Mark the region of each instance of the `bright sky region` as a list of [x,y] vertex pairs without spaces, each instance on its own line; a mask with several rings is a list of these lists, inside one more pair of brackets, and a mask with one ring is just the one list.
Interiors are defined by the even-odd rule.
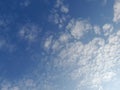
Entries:
[[120,0],[0,0],[0,90],[119,90],[120,86],[120,24]]

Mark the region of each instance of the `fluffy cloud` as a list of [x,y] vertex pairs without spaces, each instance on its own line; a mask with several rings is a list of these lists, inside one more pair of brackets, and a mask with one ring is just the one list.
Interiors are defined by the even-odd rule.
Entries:
[[50,36],[51,37],[47,38],[44,44],[44,46],[47,50],[48,49],[50,48],[52,43],[52,38],[54,37]]
[[97,25],[96,25],[93,27],[95,34],[100,35],[101,33],[101,28]]
[[[45,50],[48,50],[48,53],[50,53],[50,55],[45,57],[45,60],[40,60],[40,62],[38,66],[32,74],[31,73],[32,77],[30,78],[28,74],[27,77],[13,83],[11,82],[4,83],[4,82],[0,84],[0,89],[3,90],[31,90],[40,90],[38,89],[47,90],[61,90],[61,89],[66,90],[65,88],[69,88],[66,86],[64,86],[64,89],[59,86],[62,86],[60,82],[65,79],[65,81],[69,86],[69,83],[74,82],[76,85],[73,86],[73,90],[81,90],[83,86],[84,87],[88,87],[88,88],[93,90],[95,89],[104,90],[104,86],[102,86],[103,83],[107,83],[109,82],[116,77],[118,73],[115,69],[115,68],[119,67],[120,63],[119,59],[120,59],[119,53],[120,53],[119,49],[120,47],[120,39],[119,41],[120,35],[120,31],[115,32],[111,32],[108,36],[108,37],[104,38],[100,36],[96,37],[96,35],[90,40],[86,43],[84,43],[80,40],[77,40],[83,37],[86,38],[83,36],[87,33],[91,32],[92,28],[94,30],[93,34],[100,34],[98,32],[96,33],[94,29],[98,29],[99,31],[99,27],[95,25],[92,26],[88,21],[84,20],[77,20],[71,19],[73,20],[69,22],[71,23],[68,23],[66,32],[60,33],[58,37],[56,38],[53,36],[48,37],[45,42],[44,45]],[[103,33],[106,34],[106,29],[107,31],[111,30],[111,26],[113,30],[114,29],[112,25],[110,24],[104,24],[103,27]],[[41,73],[41,65],[44,65],[44,69],[43,73]],[[27,34],[22,34],[25,35]],[[67,77],[68,79],[65,78]]]
[[114,10],[114,16],[113,21],[117,23],[120,21],[120,0],[115,0],[115,3],[113,8]]
[[61,8],[61,12],[66,13],[70,12],[69,11],[69,10],[66,6],[62,6]]
[[109,35],[109,33],[110,35],[113,30],[114,29],[112,25],[110,24],[104,24],[103,27],[103,31],[105,36]]
[[68,24],[67,29],[70,30],[71,35],[76,39],[80,39],[85,33],[90,32],[88,31],[92,29],[92,28],[91,24],[86,20],[73,20],[75,19],[71,20],[72,21]]
[[[40,61],[39,59],[38,65],[30,75],[28,73],[26,77],[25,77],[21,79],[14,82],[1,80],[0,86],[0,90],[67,90],[69,86],[72,90],[84,90],[83,87],[89,87],[89,89],[88,90],[92,89],[93,90],[104,90],[104,86],[102,86],[103,83],[107,83],[111,81],[114,77],[119,76],[117,70],[116,72],[116,68],[118,68],[120,64],[120,55],[119,57],[120,51],[120,31],[113,32],[114,28],[115,27],[111,24],[104,24],[102,28],[97,25],[92,25],[89,21],[80,19],[72,19],[65,28],[67,29],[63,31],[65,32],[59,33],[57,37],[51,36],[46,39],[45,40],[43,46],[45,49],[49,54],[49,56],[47,53],[45,57],[43,57],[39,56]],[[62,3],[64,2],[60,0],[57,0],[51,15],[54,22],[60,26],[58,27],[62,27],[64,22],[65,22],[67,17],[65,16],[69,11],[68,7]],[[30,24],[31,25],[26,25],[21,28],[19,32],[19,36],[24,40],[29,42],[33,42],[37,40],[40,32],[40,28],[36,25]],[[113,21],[118,23],[119,19],[119,0],[116,0],[116,2],[114,6],[114,17]],[[6,41],[2,40],[0,40],[0,49],[4,47],[6,43]],[[88,39],[88,42],[84,43],[81,39],[81,38],[85,38],[86,41]],[[93,37],[90,40],[84,36],[89,35],[89,37]],[[102,32],[106,37],[100,36],[101,34]],[[60,15],[58,14],[59,10],[62,14]],[[64,85],[64,89],[63,88]]]
[[[119,30],[115,33],[112,32],[114,28],[111,24],[104,24],[102,28],[105,36],[108,35],[105,40],[103,37],[94,37],[92,40],[85,44],[81,41],[75,39],[81,39],[79,38],[84,37],[84,34],[88,33],[93,29],[95,33],[96,34],[100,34],[100,27],[95,25],[92,26],[92,25],[85,20],[86,21],[78,20],[73,20],[68,24],[67,29],[71,31],[67,33],[70,35],[72,35],[66,40],[65,41],[63,45],[63,43],[61,44],[59,43],[57,47],[58,47],[59,52],[58,53],[54,52],[56,53],[53,59],[54,63],[54,67],[61,68],[63,68],[63,72],[64,72],[68,73],[66,75],[70,76],[73,81],[74,79],[77,83],[78,81],[77,89],[80,90],[82,89],[80,88],[86,86],[84,87],[94,88],[102,90],[104,90],[104,88],[102,86],[103,83],[106,83],[111,81],[117,74],[116,70],[113,68],[117,68],[118,67],[120,63],[119,58],[120,60],[119,54],[120,42],[119,38],[120,36],[120,32]],[[61,34],[60,37],[64,36],[66,34]],[[59,50],[59,47],[63,47],[61,48]],[[72,38],[70,37],[74,37],[74,39]]]

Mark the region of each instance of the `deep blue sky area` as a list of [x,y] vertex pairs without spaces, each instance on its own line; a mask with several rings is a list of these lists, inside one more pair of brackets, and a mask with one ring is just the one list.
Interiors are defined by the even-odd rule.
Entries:
[[[120,46],[120,26],[119,28],[120,20],[120,0],[58,0],[4,0],[0,0],[0,90],[119,90],[119,86],[120,80],[119,75],[120,67],[120,50],[119,52]],[[116,83],[112,85],[112,83]]]

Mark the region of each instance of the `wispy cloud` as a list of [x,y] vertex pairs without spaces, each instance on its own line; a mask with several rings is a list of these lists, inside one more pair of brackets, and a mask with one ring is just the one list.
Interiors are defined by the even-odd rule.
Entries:
[[19,4],[21,5],[19,6],[23,7],[27,7],[31,4],[31,0],[25,0]]
[[0,36],[0,51],[2,51],[13,52],[15,49],[16,51],[16,49],[15,45],[8,41],[6,38],[2,37],[2,39]]
[[[95,89],[104,90],[104,88],[101,83],[107,83],[111,81],[117,74],[116,70],[114,68],[118,67],[120,64],[120,60],[119,62],[120,56],[119,57],[120,50],[119,52],[120,44],[120,39],[119,41],[120,35],[120,31],[110,33],[106,39],[100,36],[99,37],[93,36],[95,37],[87,42],[89,43],[84,43],[80,40],[76,40],[76,38],[86,37],[84,37],[84,34],[86,34],[86,29],[88,33],[92,30],[95,32],[93,27],[96,25],[90,25],[92,24],[85,20],[81,20],[77,19],[79,20],[75,20],[72,24],[70,21],[72,27],[71,28],[69,27],[70,31],[71,30],[77,31],[73,28],[77,26],[77,25],[82,27],[80,27],[78,28],[78,32],[76,33],[81,33],[81,30],[82,30],[82,36],[78,36],[78,34],[73,34],[70,32],[63,33],[59,34],[58,38],[53,38],[54,36],[49,37],[46,40],[44,45],[45,49],[54,49],[47,52],[49,53],[53,53],[49,55],[51,56],[46,56],[44,63],[39,63],[38,68],[36,68],[30,76],[29,75],[29,74],[24,78],[13,83],[8,81],[4,83],[4,82],[0,84],[0,89],[3,90],[28,90],[26,89],[35,90],[40,90],[38,89],[47,90],[61,90],[60,83],[54,83],[54,81],[58,81],[65,77],[66,77],[70,80],[75,82],[76,84],[73,90],[81,90],[83,86],[84,87],[88,87],[94,90]],[[104,24],[103,29],[103,31],[106,30],[111,30],[111,24],[109,27],[109,24]],[[41,65],[44,65],[44,70],[42,74],[40,70]],[[27,34],[21,33],[25,36]],[[52,48],[55,47],[56,45],[56,48]],[[106,32],[102,32],[105,33],[107,33]],[[93,33],[96,34],[98,33]],[[73,36],[74,35],[75,39]],[[83,28],[79,30],[81,28]]]
[[39,26],[31,24],[25,24],[27,25],[23,25],[20,29],[18,33],[21,39],[25,40],[31,43],[31,42],[35,42],[39,37],[40,31],[41,33],[41,28]]

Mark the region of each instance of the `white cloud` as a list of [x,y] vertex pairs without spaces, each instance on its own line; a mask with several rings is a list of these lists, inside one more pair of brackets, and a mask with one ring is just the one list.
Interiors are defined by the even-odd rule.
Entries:
[[[67,73],[74,81],[79,82],[78,85],[78,90],[85,86],[89,86],[89,88],[95,88],[100,90],[104,90],[104,88],[102,86],[103,83],[105,83],[109,82],[115,77],[117,73],[113,68],[117,68],[120,63],[119,59],[120,59],[119,55],[120,51],[119,52],[120,44],[120,39],[119,41],[120,35],[120,31],[119,31],[115,33],[112,32],[114,29],[113,25],[109,24],[104,24],[103,27],[103,31],[105,35],[108,35],[105,40],[103,37],[95,37],[90,41],[88,43],[84,44],[79,40],[75,40],[84,37],[85,39],[84,34],[89,33],[92,28],[97,31],[96,32],[95,34],[101,34],[100,29],[100,27],[98,26],[93,25],[93,28],[92,26],[89,22],[82,20],[72,20],[68,25],[66,28],[71,31],[68,34],[72,35],[75,39],[71,38],[71,35],[68,40],[72,42],[68,42],[66,39],[65,42],[62,44],[58,44],[56,49],[57,49],[60,51],[57,53],[55,52],[57,56],[53,58],[54,63],[54,67],[64,68],[63,69],[64,71],[62,72],[66,72],[70,70],[71,71]],[[62,37],[67,34],[62,34],[58,37],[62,38]],[[63,47],[60,49],[59,48],[59,47]]]
[[55,24],[59,26],[59,28],[61,28],[65,25],[64,24],[69,17],[68,12],[69,14],[69,10],[68,6],[66,6],[63,2],[65,1],[61,0],[56,0],[56,2],[52,10],[51,9],[51,14],[49,16],[49,21],[51,21],[55,23]]
[[58,8],[62,5],[63,5],[63,0],[56,0],[56,2],[55,7]]
[[[85,36],[84,35],[84,34],[89,33],[92,28],[94,28],[95,25],[92,26],[90,23],[84,20],[74,20],[69,23],[67,27],[70,31],[71,32],[61,33],[59,37],[57,38],[52,38],[55,36],[51,36],[47,38],[43,46],[47,49],[51,49],[49,53],[53,53],[54,56],[47,56],[49,59],[46,63],[44,67],[47,67],[44,69],[48,70],[48,72],[43,74],[44,75],[40,74],[39,70],[40,68],[36,69],[39,71],[36,71],[32,74],[34,78],[28,79],[29,78],[21,79],[21,80],[16,82],[16,83],[5,84],[0,87],[1,90],[40,90],[38,89],[47,90],[61,90],[61,87],[58,88],[56,85],[61,84],[56,82],[55,86],[52,81],[56,81],[60,80],[65,77],[67,77],[72,81],[76,82],[76,86],[77,90],[81,90],[82,88],[80,87],[84,87],[95,88],[98,90],[104,90],[104,88],[101,83],[106,83],[111,81],[117,74],[117,72],[113,69],[120,65],[120,60],[119,62],[120,56],[119,57],[120,50],[119,52],[120,44],[120,31],[115,32],[117,33],[112,33],[105,39],[102,37],[94,37],[92,40],[85,44],[81,41],[76,39],[78,39]],[[103,26],[103,30],[110,30],[112,25],[106,24]],[[53,75],[52,71],[53,72],[55,73]],[[99,34],[98,32],[95,34]],[[73,36],[75,39],[72,38]],[[97,29],[99,29],[98,26]],[[41,68],[41,63],[40,66]]]
[[115,0],[115,3],[113,8],[114,10],[114,14],[113,21],[117,23],[120,21],[120,0]]
[[[32,76],[30,79],[29,76],[22,79],[13,83],[13,82],[9,81],[4,83],[4,82],[0,83],[0,89],[3,90],[62,90],[60,86],[60,89],[53,84],[60,84],[58,81],[64,78],[65,76],[72,81],[76,82],[77,90],[81,90],[81,87],[86,87],[95,88],[98,90],[104,90],[103,86],[102,88],[102,83],[106,83],[111,81],[117,74],[117,72],[113,69],[116,68],[120,65],[120,38],[120,31],[113,33],[114,27],[110,24],[104,24],[102,28],[103,30],[104,35],[107,36],[105,40],[103,37],[94,37],[89,41],[85,44],[81,41],[78,39],[85,38],[84,36],[87,32],[89,35],[89,32],[93,29],[95,33],[95,34],[100,35],[101,33],[101,29],[99,26],[95,25],[92,26],[91,23],[86,20],[77,19],[79,20],[72,19],[68,24],[66,27],[67,31],[66,33],[62,33],[55,40],[52,35],[46,39],[44,44],[44,48],[48,50],[51,49],[49,53],[54,53],[54,56],[46,56],[48,60],[45,60],[43,64],[44,65],[43,69],[49,71],[41,71],[45,73],[43,74],[42,75],[38,67],[33,73],[32,71]],[[67,14],[69,12],[69,8],[65,5],[64,6],[63,1],[59,0],[57,0],[52,14],[52,18],[55,23],[59,25],[59,27],[62,27],[67,17],[63,14]],[[29,41],[27,42],[32,42],[36,41],[38,37],[40,32],[40,28],[38,26],[34,25],[26,25],[21,28],[19,32],[19,36],[24,40]],[[118,22],[120,18],[120,9],[119,11],[120,1],[116,0],[116,2],[114,6],[114,17],[113,22]],[[6,43],[6,41],[2,40],[0,40],[0,48],[4,47]],[[62,15],[58,15],[58,11],[62,11]],[[64,84],[66,84],[63,79]],[[41,59],[40,57],[40,61],[42,61]],[[41,67],[41,63],[39,66]],[[59,72],[59,74],[57,73],[55,72]],[[108,0],[103,0],[106,1]]]
[[93,28],[95,33],[96,34],[100,35],[101,33],[101,28],[97,25],[96,24]]
[[105,36],[109,35],[109,33],[110,35],[113,30],[114,29],[112,25],[110,24],[104,24],[103,27],[103,31]]
[[61,12],[66,13],[70,12],[69,11],[69,9],[65,6],[61,6]]
[[88,32],[88,31],[92,29],[92,27],[90,23],[88,21],[84,20],[70,20],[72,21],[68,24],[67,29],[70,30],[71,35],[76,39],[81,39],[79,38],[83,37],[84,34]]
[[[45,90],[57,90],[57,89],[51,82],[47,81],[48,77],[44,78],[45,77],[40,76],[42,74],[39,74],[39,77],[38,76],[36,80],[33,80],[33,77],[32,79],[28,78],[29,76],[26,77],[22,79],[17,81],[17,79],[15,82],[9,81],[4,81],[0,83],[0,90],[42,90],[40,89]],[[41,77],[43,78],[41,79],[40,80]],[[34,79],[36,78],[35,76]]]
[[44,45],[45,49],[50,49],[52,42],[52,38],[54,37],[50,36],[51,37],[47,38],[47,41],[46,39]]
[[70,37],[71,36],[67,34],[63,34],[59,37],[59,41],[62,43],[63,41],[64,43],[68,41]]

